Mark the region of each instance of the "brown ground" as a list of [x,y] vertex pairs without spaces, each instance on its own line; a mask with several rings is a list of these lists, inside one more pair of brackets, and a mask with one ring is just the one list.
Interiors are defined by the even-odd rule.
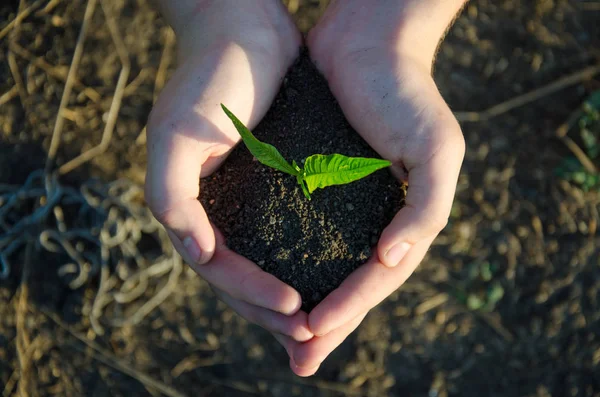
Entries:
[[[586,191],[567,174],[556,172],[573,154],[554,131],[600,84],[598,78],[580,82],[487,120],[462,123],[468,150],[450,223],[414,276],[397,292],[370,313],[359,329],[328,359],[314,378],[302,380],[290,375],[284,351],[265,332],[244,322],[214,298],[206,284],[188,271],[154,272],[140,298],[117,304],[114,295],[97,317],[91,308],[98,295],[101,271],[93,272],[77,290],[68,287],[74,276],[56,271],[70,259],[62,253],[47,253],[36,242],[11,254],[11,274],[0,283],[0,390],[7,396],[19,389],[23,395],[160,395],[159,388],[167,395],[245,396],[250,395],[281,396],[600,396],[600,243],[597,229],[600,198],[596,187]],[[453,110],[478,111],[555,81],[599,61],[600,13],[597,1],[535,0],[471,1],[442,46],[436,66],[436,79]],[[29,0],[21,7],[38,6],[0,41],[0,183],[21,184],[32,170],[43,167],[66,77],[85,12],[85,2]],[[132,65],[109,151],[69,174],[62,183],[78,188],[83,184],[98,197],[124,197],[118,186],[107,192],[89,182],[91,175],[108,181],[120,176],[142,183],[145,157],[141,132],[155,95],[173,67],[172,36],[145,0],[109,0],[101,2],[116,20]],[[122,67],[100,4],[93,15],[79,71],[67,109],[57,161],[62,164],[99,142]],[[168,276],[177,282],[167,299],[135,325],[113,324],[129,317],[167,284]],[[152,249],[161,233],[147,228],[140,238],[130,235],[143,257],[134,262],[142,269],[163,254]],[[5,248],[5,230],[42,203],[26,201],[0,217],[0,246]],[[73,190],[64,210],[68,228],[91,224]],[[322,1],[289,1],[303,27],[309,26]],[[110,274],[104,290],[126,289],[127,274],[113,275],[132,263],[107,263]],[[15,16],[19,1],[13,0],[0,4],[0,32]],[[27,226],[18,238],[37,242],[36,224]],[[74,245],[93,263],[96,253],[81,241]],[[0,206],[4,206],[11,188],[0,185]],[[576,146],[585,144],[575,129],[570,132]],[[126,257],[119,245],[109,254]],[[456,113],[463,121],[474,115]]]

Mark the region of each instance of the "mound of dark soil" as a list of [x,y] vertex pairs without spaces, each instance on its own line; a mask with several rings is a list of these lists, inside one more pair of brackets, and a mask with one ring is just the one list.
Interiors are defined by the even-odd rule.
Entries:
[[[354,270],[368,259],[382,231],[403,203],[404,194],[401,187],[388,170],[382,170],[351,184],[320,189],[314,192],[310,201],[305,198],[295,178],[267,167],[255,160],[242,143],[232,153],[224,165],[216,173],[202,181],[201,200],[213,221],[226,236],[228,246],[299,291],[302,297],[304,310],[309,311],[334,289]],[[305,50],[289,72],[269,112],[253,132],[257,138],[275,146],[289,162],[295,160],[300,164],[308,155],[338,153],[350,156],[379,157],[349,125],[323,78],[315,68]]]

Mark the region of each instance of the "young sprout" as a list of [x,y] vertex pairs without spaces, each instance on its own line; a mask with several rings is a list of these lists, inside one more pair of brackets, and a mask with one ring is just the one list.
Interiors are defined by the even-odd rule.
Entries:
[[382,159],[355,157],[349,157],[339,154],[332,154],[328,155],[318,154],[312,155],[306,158],[304,164],[304,169],[300,168],[294,160],[290,165],[274,146],[259,141],[252,133],[234,114],[221,104],[224,111],[231,120],[241,136],[244,143],[254,157],[263,164],[296,177],[306,198],[311,199],[311,195],[316,189],[334,185],[340,185],[350,183],[367,176],[380,169],[390,166],[392,162]]

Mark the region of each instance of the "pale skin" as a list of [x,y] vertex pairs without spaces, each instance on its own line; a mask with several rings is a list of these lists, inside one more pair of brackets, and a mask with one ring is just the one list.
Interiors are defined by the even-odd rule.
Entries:
[[162,0],[157,3],[167,22],[174,28],[178,41],[178,69],[163,91],[152,112],[148,125],[148,170],[146,184],[146,198],[155,216],[167,229],[175,247],[194,270],[210,284],[217,296],[243,317],[271,332],[289,353],[291,369],[299,376],[311,376],[326,358],[360,323],[369,311],[402,285],[422,260],[432,242],[447,223],[465,150],[464,140],[459,126],[431,78],[431,68],[438,43],[466,0],[333,0],[319,24],[309,33],[306,42],[311,56],[326,79],[352,126],[384,158],[392,161],[394,174],[409,185],[406,205],[383,232],[373,257],[353,273],[309,314],[300,310],[301,300],[298,292],[227,248],[219,231],[212,225],[198,199],[200,178],[210,174],[220,165],[240,138],[218,104],[224,103],[252,129],[266,113],[287,70],[298,54],[302,38],[279,0],[186,0],[177,2]]

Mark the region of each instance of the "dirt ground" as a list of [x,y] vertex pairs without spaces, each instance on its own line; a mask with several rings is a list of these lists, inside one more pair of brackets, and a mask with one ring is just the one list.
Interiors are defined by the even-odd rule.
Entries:
[[[427,258],[406,284],[369,314],[357,331],[331,355],[314,378],[298,379],[289,372],[285,352],[267,333],[244,322],[215,298],[206,284],[156,245],[164,236],[151,226],[138,196],[145,169],[144,125],[154,100],[174,66],[174,38],[146,0],[101,0],[89,16],[89,28],[75,80],[67,76],[88,2],[52,0],[10,0],[0,4],[0,250],[18,238],[26,243],[10,253],[10,273],[0,277],[0,390],[4,395],[117,396],[133,395],[204,396],[600,396],[600,241],[598,230],[600,198],[598,186],[582,186],[580,176],[593,179],[590,169],[600,166],[587,136],[577,134],[577,123],[566,138],[557,137],[557,130],[591,93],[600,89],[599,76],[579,80],[577,72],[600,63],[600,5],[597,1],[535,0],[472,0],[441,45],[434,73],[441,91],[461,121],[468,147],[450,223],[434,244]],[[106,242],[126,229],[125,244],[115,245],[101,259],[82,233],[77,241],[66,239],[40,242],[40,222],[19,225],[18,221],[42,207],[52,198],[38,195],[45,181],[33,178],[25,185],[29,173],[45,166],[66,80],[72,83],[72,94],[63,106],[64,124],[55,162],[60,166],[99,143],[106,123],[119,111],[108,151],[62,177],[64,221],[54,212],[54,223],[41,225],[52,230],[80,230],[100,219],[114,217]],[[286,1],[304,31],[325,7],[324,1]],[[577,152],[581,162],[591,158],[587,172],[558,173]],[[75,256],[83,264],[102,263],[101,269],[93,266],[86,277],[77,277],[69,264]],[[547,88],[518,102],[484,110],[542,87]],[[34,199],[12,194],[13,185],[29,187]],[[129,281],[143,269],[152,269],[132,287]],[[58,245],[71,242],[76,254],[69,256]],[[126,178],[134,184],[114,184],[116,178]],[[20,227],[18,236],[5,232]],[[122,96],[118,107],[113,99]]]

